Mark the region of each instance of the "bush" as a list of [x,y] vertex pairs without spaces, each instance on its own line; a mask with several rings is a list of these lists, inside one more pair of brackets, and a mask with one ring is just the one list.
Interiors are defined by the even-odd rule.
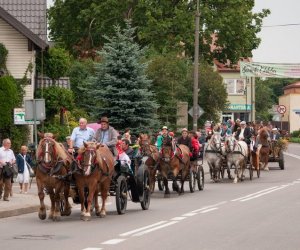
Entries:
[[291,137],[289,140],[289,142],[298,143],[300,143],[300,138],[295,137]]
[[291,133],[291,137],[300,137],[300,130],[296,130],[298,131],[294,131]]

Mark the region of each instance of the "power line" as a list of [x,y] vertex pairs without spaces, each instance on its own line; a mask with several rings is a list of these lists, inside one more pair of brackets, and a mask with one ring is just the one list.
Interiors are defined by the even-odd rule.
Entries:
[[300,26],[300,23],[294,23],[290,24],[284,24],[272,25],[268,25],[262,26],[263,28],[276,27],[292,26]]

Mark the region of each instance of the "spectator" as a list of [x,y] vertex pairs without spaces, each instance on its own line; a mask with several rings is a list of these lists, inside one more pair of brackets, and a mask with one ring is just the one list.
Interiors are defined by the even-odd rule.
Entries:
[[127,139],[131,145],[131,142],[132,144],[131,139],[130,128],[126,128],[122,137],[122,139]]
[[128,155],[130,159],[132,159],[134,155],[134,151],[130,146],[129,140],[127,139],[122,139],[122,142],[121,147],[124,152]]
[[9,138],[3,140],[3,145],[0,149],[0,199],[2,198],[3,190],[3,185],[4,187],[4,193],[3,200],[5,201],[9,201],[8,197],[10,193],[11,189],[11,177],[12,176],[8,177],[3,176],[4,165],[6,168],[7,167],[9,166],[5,166],[5,165],[10,164],[10,168],[12,164],[15,164],[16,160],[16,159],[13,152],[10,148],[11,146],[11,142]]
[[28,150],[27,146],[23,146],[25,145],[21,146],[21,152],[17,155],[16,160],[17,165],[18,169],[17,182],[19,182],[20,188],[20,193],[25,193],[25,195],[28,191],[28,186],[30,178],[30,175],[29,170],[27,165],[28,163],[31,167],[32,165],[32,161],[30,155],[26,152],[28,152]]
[[180,144],[186,145],[189,149],[191,153],[193,149],[192,147],[192,143],[191,139],[188,135],[188,131],[187,128],[183,128],[182,131],[181,136],[178,138],[177,143],[177,144],[181,145]]

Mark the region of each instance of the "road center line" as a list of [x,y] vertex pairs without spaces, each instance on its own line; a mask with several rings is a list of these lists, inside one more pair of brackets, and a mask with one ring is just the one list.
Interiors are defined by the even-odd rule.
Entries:
[[255,196],[250,197],[245,199],[239,200],[242,202],[257,198],[264,195],[268,194],[275,191],[279,191],[278,190],[286,188],[288,186],[281,186],[281,187],[274,189],[271,190],[257,195]]
[[175,217],[170,220],[172,221],[180,221],[186,219],[186,217]]
[[298,155],[293,154],[285,152],[284,154],[288,156],[293,157],[295,158],[300,159],[300,156]]
[[200,213],[205,213],[213,211],[219,209],[217,207],[213,207],[215,208],[211,208],[206,210],[201,211]]
[[273,186],[275,187],[268,188],[254,193],[241,197],[240,197],[236,199],[230,200],[233,201],[237,201],[250,197],[264,192],[274,189],[278,188],[280,186]]
[[189,213],[184,214],[181,216],[190,217],[198,214],[196,213],[189,212]]
[[206,206],[202,208],[195,210],[194,210],[189,213],[197,213],[207,209],[210,208],[222,205],[226,203],[227,203],[227,201],[223,201],[216,204],[207,206]]
[[157,227],[146,230],[133,235],[134,236],[141,236],[148,233],[155,231],[168,226],[178,223],[178,221],[171,221],[171,222],[158,226]]
[[119,236],[123,237],[126,236],[142,231],[146,229],[160,225],[165,223],[168,221],[161,221],[156,223],[155,223],[147,226],[136,229],[120,234]]
[[124,241],[127,239],[112,239],[101,243],[102,244],[110,245],[114,245]]

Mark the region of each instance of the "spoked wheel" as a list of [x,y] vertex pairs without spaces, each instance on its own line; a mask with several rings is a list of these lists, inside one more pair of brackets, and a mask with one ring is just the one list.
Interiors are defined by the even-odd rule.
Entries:
[[118,214],[123,214],[126,212],[127,204],[127,193],[128,191],[127,184],[125,176],[121,175],[120,175],[117,180],[116,193],[116,205]]
[[150,188],[150,184],[149,171],[147,170],[145,170],[144,173],[143,183],[141,183],[141,187],[143,191],[143,195],[140,198],[141,202],[141,206],[143,210],[148,210],[150,203],[150,197],[151,193]]
[[194,171],[194,167],[191,167],[189,173],[189,185],[190,191],[191,193],[195,192],[196,182],[196,172]]
[[284,170],[285,166],[284,165],[284,155],[282,151],[280,151],[279,156],[279,161],[278,161],[280,169],[283,170]]
[[204,170],[202,165],[199,165],[197,168],[197,183],[199,191],[202,191],[204,188]]

